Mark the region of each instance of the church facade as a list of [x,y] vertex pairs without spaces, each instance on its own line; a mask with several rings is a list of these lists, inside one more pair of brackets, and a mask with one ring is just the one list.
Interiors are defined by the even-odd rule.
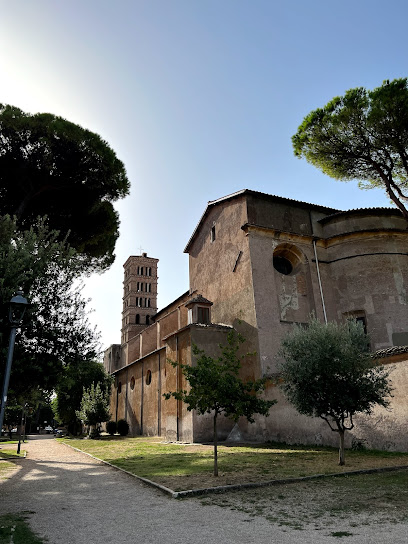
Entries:
[[[181,372],[170,364],[170,360],[192,365],[191,345],[195,344],[214,356],[229,330],[234,327],[247,339],[245,351],[257,353],[247,359],[242,368],[243,377],[250,378],[273,375],[277,372],[277,355],[282,339],[295,323],[306,323],[312,312],[323,321],[340,321],[352,317],[362,322],[371,339],[371,347],[385,363],[391,365],[394,390],[393,409],[389,411],[378,409],[373,416],[356,418],[356,429],[349,436],[365,440],[369,446],[391,449],[408,449],[408,440],[404,437],[408,384],[408,293],[408,232],[406,222],[397,209],[380,208],[343,211],[243,189],[231,195],[209,202],[185,249],[189,256],[189,290],[167,307],[157,312],[157,260],[146,255],[130,257],[124,265],[124,289],[121,344],[111,346],[105,353],[104,367],[116,378],[110,404],[114,419],[126,418],[133,434],[159,435],[165,439],[191,442],[211,439],[211,417],[196,415],[175,399],[164,400],[163,393],[185,386]],[[276,440],[290,443],[335,444],[336,438],[324,422],[299,415],[286,401],[278,388],[271,384],[266,391],[267,396],[278,400],[268,418],[259,417],[253,425],[240,420],[238,436],[245,440]],[[220,429],[220,439],[227,438],[234,424],[225,419]]]

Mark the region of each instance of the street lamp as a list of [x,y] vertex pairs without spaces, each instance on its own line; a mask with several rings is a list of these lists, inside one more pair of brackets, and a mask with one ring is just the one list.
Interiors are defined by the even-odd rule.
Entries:
[[3,384],[0,414],[0,436],[2,435],[3,423],[5,410],[7,399],[7,395],[10,376],[13,356],[16,333],[16,329],[21,324],[28,302],[23,296],[23,291],[17,291],[10,301],[9,318],[11,327],[10,334],[7,361]]

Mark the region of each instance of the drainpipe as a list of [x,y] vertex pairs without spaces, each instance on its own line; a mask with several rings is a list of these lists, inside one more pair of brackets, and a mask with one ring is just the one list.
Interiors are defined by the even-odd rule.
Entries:
[[[176,440],[179,441],[180,439],[180,427],[179,423],[180,415],[180,411],[179,407],[181,401],[177,400],[176,402],[177,410],[177,416],[176,420],[177,424],[176,431]],[[179,386],[180,372],[179,365],[178,363],[176,369],[176,374],[177,392],[180,388]],[[179,363],[179,352],[178,340],[178,336],[176,336],[176,361]]]
[[141,399],[140,418],[140,434],[143,435],[143,412],[144,392],[144,361],[142,361],[142,370],[141,389]]
[[119,397],[118,382],[118,378],[116,375],[116,409],[115,420],[117,424],[118,418],[118,409]]
[[158,436],[161,436],[161,364],[160,351],[158,354]]
[[126,373],[126,390],[125,407],[125,419],[127,422],[128,408],[128,372],[129,372],[127,368]]
[[316,265],[317,275],[319,286],[321,298],[324,317],[325,322],[327,325],[327,318],[325,304],[323,292],[322,287],[320,272],[319,267],[319,263],[317,255],[316,244],[316,239],[314,239],[313,242],[314,252]]

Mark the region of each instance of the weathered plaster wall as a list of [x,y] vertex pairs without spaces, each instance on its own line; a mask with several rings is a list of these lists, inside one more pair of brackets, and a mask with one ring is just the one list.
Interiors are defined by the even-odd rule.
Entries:
[[[346,446],[350,447],[353,440],[361,441],[366,447],[394,451],[408,451],[408,436],[406,432],[406,427],[408,408],[408,360],[389,364],[391,372],[390,377],[394,388],[390,409],[375,407],[372,416],[358,415],[354,418],[355,428],[351,431],[346,433]],[[300,414],[290,405],[279,388],[271,385],[266,392],[266,398],[279,400],[277,404],[272,407],[268,418],[257,416],[255,424],[249,424],[244,420],[239,421],[239,426],[244,438],[249,440],[262,441],[269,440],[294,444],[309,444],[338,446],[338,434],[330,430],[326,422],[318,418],[307,417]]]
[[[198,292],[213,303],[212,312],[212,322],[217,323],[232,324],[235,319],[240,319],[251,326],[255,326],[255,316],[251,283],[251,272],[247,238],[241,227],[247,220],[245,197],[231,201],[227,201],[210,210],[201,227],[189,251],[190,290]],[[215,227],[215,240],[211,241],[211,230]]]

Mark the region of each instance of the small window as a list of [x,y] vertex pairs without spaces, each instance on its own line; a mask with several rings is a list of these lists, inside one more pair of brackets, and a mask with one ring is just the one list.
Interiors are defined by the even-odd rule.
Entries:
[[214,242],[216,238],[216,232],[215,225],[213,225],[211,229],[210,238],[212,243],[213,242]]
[[201,324],[209,324],[210,322],[209,315],[209,308],[203,307],[198,307],[197,310],[197,322]]
[[140,314],[136,314],[135,322],[136,324],[140,324]]
[[367,326],[366,317],[364,316],[359,316],[355,318],[355,319],[357,323],[361,323],[362,327],[363,325],[364,333],[367,334]]
[[118,384],[118,389],[117,387],[118,394],[121,394],[122,390],[122,384],[120,381]]
[[134,376],[132,376],[130,382],[130,389],[133,390],[134,390],[135,386],[135,380]]
[[148,370],[146,374],[146,385],[150,385],[151,383],[152,376],[151,371],[152,370]]
[[150,316],[148,315],[146,315],[146,325],[149,325],[150,323]]

